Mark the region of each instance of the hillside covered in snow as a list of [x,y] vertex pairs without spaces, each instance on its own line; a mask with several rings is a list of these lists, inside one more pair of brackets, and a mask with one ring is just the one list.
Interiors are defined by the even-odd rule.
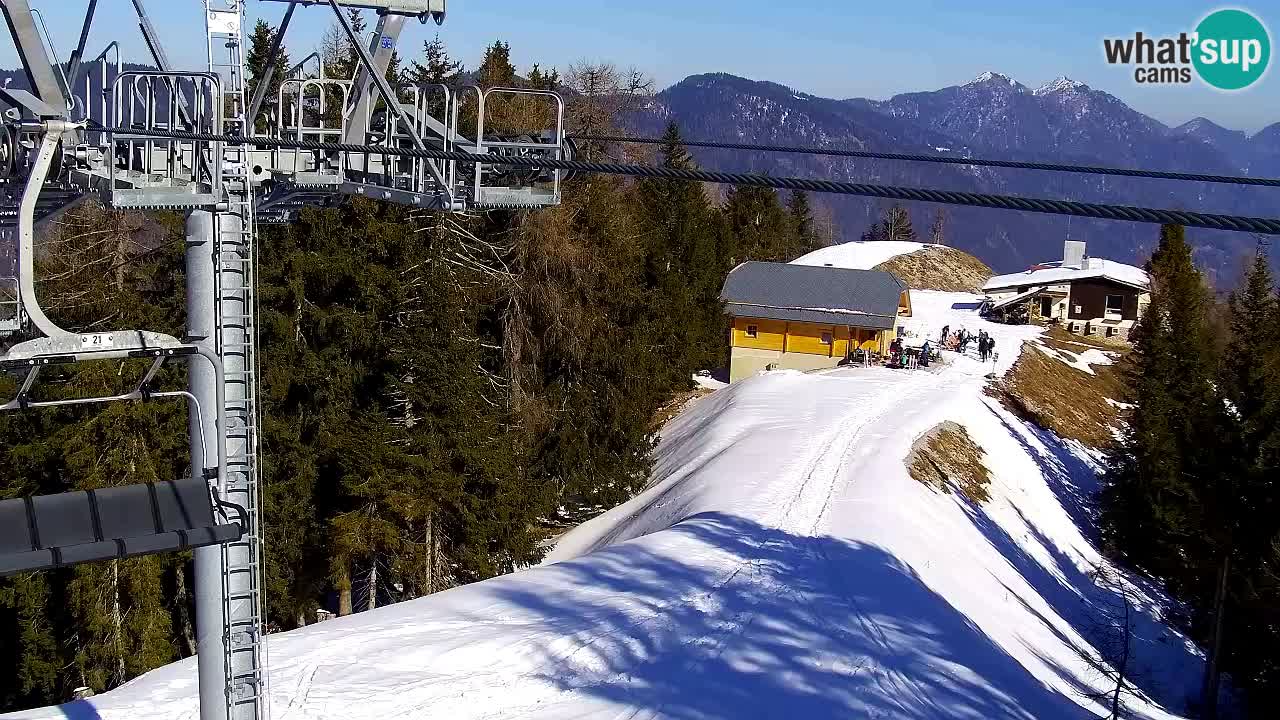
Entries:
[[[1138,718],[1178,718],[1199,679],[1201,654],[1165,623],[1166,601],[1155,589],[1109,565],[1094,544],[1088,498],[1095,486],[1096,452],[1024,422],[986,393],[988,372],[1006,373],[1038,329],[996,325],[978,319],[974,294],[917,292],[907,342],[936,338],[942,326],[990,331],[998,340],[994,364],[952,353],[928,371],[846,368],[816,373],[772,372],[723,388],[697,401],[663,429],[651,484],[639,496],[566,534],[541,567],[270,637],[272,715],[276,720],[401,718],[846,718],[1071,720],[1105,715],[1106,694],[1114,685],[1105,658],[1114,639],[1102,628],[1123,595],[1131,604],[1133,694],[1124,700]],[[110,693],[68,706],[21,713],[14,717],[154,720],[197,717],[194,658],[152,672]],[[975,442],[988,477],[983,501],[912,479],[905,462],[918,438],[948,420]],[[1110,362],[1105,352],[1083,352],[1062,358],[1061,373],[1088,372],[1091,364]]]

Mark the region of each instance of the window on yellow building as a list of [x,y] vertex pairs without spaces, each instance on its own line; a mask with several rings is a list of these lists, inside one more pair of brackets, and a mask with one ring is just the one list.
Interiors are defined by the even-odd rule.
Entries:
[[746,336],[750,338],[754,338],[758,337],[758,325],[747,325],[746,330]]
[[833,336],[831,332],[821,332],[821,343],[825,345],[831,345],[833,341]]

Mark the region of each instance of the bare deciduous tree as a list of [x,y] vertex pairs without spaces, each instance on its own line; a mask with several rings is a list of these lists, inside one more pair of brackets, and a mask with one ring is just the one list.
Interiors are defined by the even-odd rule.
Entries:
[[[566,121],[570,132],[587,135],[609,133],[617,129],[620,115],[638,109],[652,94],[653,80],[634,68],[621,69],[609,63],[578,61],[570,66],[564,76],[564,84],[569,93]],[[593,143],[588,143],[580,149],[584,158],[589,159],[603,155],[603,148]]]
[[939,245],[946,245],[945,231],[947,218],[947,211],[939,207],[935,212],[930,227],[930,242]]
[[1101,591],[1099,601],[1092,606],[1090,626],[1085,633],[1092,646],[1076,647],[1077,654],[1106,682],[1107,690],[1083,694],[1107,707],[1107,720],[1121,720],[1130,716],[1128,701],[1142,697],[1133,680],[1139,673],[1134,667],[1133,642],[1135,615],[1130,587],[1112,571],[1103,567],[1096,567],[1090,576]]

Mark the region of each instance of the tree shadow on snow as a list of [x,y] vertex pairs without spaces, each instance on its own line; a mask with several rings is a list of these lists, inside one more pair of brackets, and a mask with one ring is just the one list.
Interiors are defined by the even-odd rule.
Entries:
[[[1046,482],[1064,510],[1072,520],[1081,534],[1092,542],[1098,543],[1098,512],[1096,501],[1102,483],[1091,466],[1079,457],[1056,435],[1029,422],[1011,419],[1004,414],[989,408],[1004,426],[1009,435],[1018,441],[1026,455],[1036,462]],[[1027,438],[1028,433],[1040,446],[1033,445]]]
[[[988,515],[983,507],[960,499],[961,506],[985,538],[1027,582],[1058,616],[1067,621],[1078,635],[1094,645],[1104,646],[1114,640],[1105,629],[1106,619],[1123,606],[1119,592],[1112,584],[1099,584],[1090,568],[1084,568],[1039,529],[1016,505],[1012,506],[1029,533],[1025,539],[1041,546],[1049,557],[1046,564],[1035,558]],[[1202,659],[1179,634],[1170,630],[1157,600],[1164,596],[1149,580],[1118,569],[1137,591],[1130,593],[1132,631],[1130,681],[1161,706],[1176,711],[1186,708],[1188,683],[1198,675]],[[1021,443],[1027,456],[1035,459],[1049,488],[1085,538],[1096,543],[1096,510],[1093,504],[1099,485],[1091,467],[1073,454],[1059,437],[1030,425],[1020,427],[992,409],[1009,433]],[[1079,648],[1025,599],[1006,586],[1006,590],[1063,641],[1089,656],[1090,648]],[[1070,684],[1080,685],[1075,675],[1059,667],[1059,672]],[[1022,433],[1030,432],[1042,447],[1033,446]]]
[[[547,592],[545,585],[511,584],[494,589],[501,598],[531,612],[548,641],[537,649],[542,678],[563,690],[682,720],[761,718],[947,718],[1076,719],[1093,715],[1037,679],[939,595],[924,585],[913,570],[879,547],[823,537],[801,537],[726,514],[704,512],[658,535],[622,544],[550,568],[567,592]],[[661,554],[650,546],[660,541]]]

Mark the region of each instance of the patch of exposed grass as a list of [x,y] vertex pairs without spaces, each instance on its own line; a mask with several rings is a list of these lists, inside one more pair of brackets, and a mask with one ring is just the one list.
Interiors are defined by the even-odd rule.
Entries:
[[1125,341],[1094,336],[1083,336],[1070,333],[1061,327],[1056,326],[1049,326],[1044,334],[1040,338],[1041,343],[1049,347],[1068,351],[1076,354],[1091,348],[1109,352],[1126,352],[1129,346]]
[[684,411],[694,401],[713,392],[709,388],[695,387],[691,389],[673,394],[669,401],[665,403],[655,412],[650,427],[653,432],[658,432],[665,424]]
[[980,292],[982,286],[992,275],[991,269],[974,256],[954,248],[943,246],[929,246],[915,252],[898,256],[878,265],[873,269],[891,272],[905,282],[911,289],[935,290],[957,292]]
[[912,477],[918,481],[946,493],[951,493],[955,489],[974,503],[985,503],[990,497],[987,487],[990,481],[989,471],[982,461],[984,451],[969,436],[963,426],[949,420],[932,428],[915,441],[905,462]]
[[[1092,365],[1092,375],[1065,364],[1052,355],[1033,348],[1026,348],[1017,361],[1000,381],[988,387],[987,392],[1018,416],[1053,432],[1061,437],[1074,439],[1097,448],[1106,448],[1114,443],[1112,428],[1121,425],[1121,410],[1112,401],[1124,401],[1126,397],[1126,364],[1123,357],[1111,365]],[[1052,353],[1064,350],[1076,355],[1086,348],[1067,342],[1083,342],[1064,332],[1065,339],[1050,333],[1037,341]],[[1111,345],[1087,344],[1092,347],[1117,353],[1117,348]]]

